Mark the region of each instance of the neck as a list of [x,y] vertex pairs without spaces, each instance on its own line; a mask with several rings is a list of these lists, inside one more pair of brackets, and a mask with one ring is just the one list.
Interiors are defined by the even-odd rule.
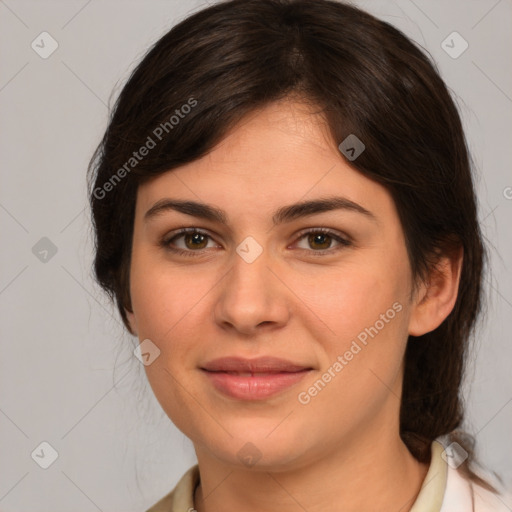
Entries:
[[330,510],[351,511],[372,510],[409,512],[418,494],[428,469],[428,465],[419,463],[408,450],[398,435],[391,437],[381,432],[382,437],[364,438],[357,436],[339,450],[319,457],[300,467],[287,470],[273,471],[268,468],[257,469],[257,465],[249,469],[229,466],[196,447],[202,483],[196,489],[194,500],[196,512],[212,512],[220,510],[231,512],[242,510],[246,512],[268,512],[278,509],[282,512],[295,512],[300,508],[309,512]]

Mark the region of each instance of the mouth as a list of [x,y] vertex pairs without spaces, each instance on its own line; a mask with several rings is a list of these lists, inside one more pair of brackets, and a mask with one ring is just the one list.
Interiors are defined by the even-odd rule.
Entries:
[[218,370],[220,371],[215,371],[203,370],[212,373],[223,373],[229,375],[234,375],[242,377],[267,376],[273,376],[271,375],[298,373],[301,371],[305,371],[308,369],[302,369],[304,370],[294,371],[295,372],[289,371],[274,371],[270,372],[258,371],[247,372],[227,371]]
[[245,374],[248,376],[257,374],[293,373],[312,368],[308,366],[292,362],[284,359],[268,356],[264,356],[253,359],[248,359],[240,357],[226,357],[213,360],[203,365],[201,369],[212,372],[223,372],[237,374]]
[[300,382],[313,368],[280,359],[267,357],[250,360],[232,357],[215,360],[200,367],[202,371],[217,392],[232,399],[254,401],[263,400],[281,393]]

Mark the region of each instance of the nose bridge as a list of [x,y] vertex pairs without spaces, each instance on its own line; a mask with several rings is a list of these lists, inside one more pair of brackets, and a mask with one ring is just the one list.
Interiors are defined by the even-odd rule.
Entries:
[[276,325],[286,322],[288,315],[288,309],[285,295],[273,273],[270,269],[271,263],[268,252],[252,237],[247,237],[236,249],[230,271],[222,281],[222,288],[217,300],[215,314],[217,322],[224,325],[228,324],[241,331],[249,332],[262,323],[272,323]]
[[233,255],[233,263],[232,267],[233,281],[239,285],[243,289],[249,290],[254,286],[259,287],[263,290],[269,287],[268,279],[270,262],[269,251],[265,249],[253,240],[246,240],[240,244],[236,249],[236,255]]

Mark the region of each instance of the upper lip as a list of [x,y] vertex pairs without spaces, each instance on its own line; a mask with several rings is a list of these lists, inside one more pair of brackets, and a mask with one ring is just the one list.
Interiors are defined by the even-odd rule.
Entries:
[[296,372],[311,369],[311,367],[295,363],[279,358],[267,356],[250,359],[239,357],[226,357],[213,360],[200,367],[204,370],[221,372],[262,373]]

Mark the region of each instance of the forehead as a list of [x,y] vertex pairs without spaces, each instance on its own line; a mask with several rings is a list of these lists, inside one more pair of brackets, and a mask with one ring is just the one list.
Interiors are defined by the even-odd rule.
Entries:
[[340,152],[336,143],[332,139],[325,120],[318,110],[303,103],[286,100],[271,104],[248,115],[232,129],[214,149],[202,158],[157,176],[139,187],[137,202],[138,215],[146,211],[156,202],[165,197],[175,197],[216,204],[227,210],[231,210],[230,216],[245,215],[261,216],[262,212],[270,212],[282,205],[327,196],[342,195],[370,210],[375,209],[390,213],[395,209],[390,195],[383,186],[368,178],[351,166]]

